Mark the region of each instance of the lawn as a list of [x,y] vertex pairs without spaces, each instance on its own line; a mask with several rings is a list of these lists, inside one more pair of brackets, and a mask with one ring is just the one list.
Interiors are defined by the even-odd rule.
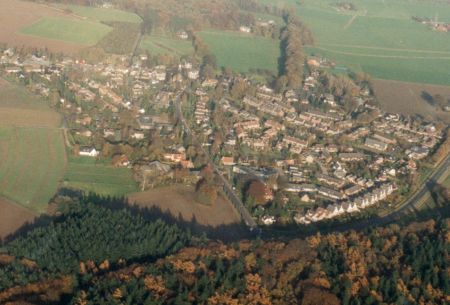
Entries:
[[364,71],[377,78],[416,82],[448,85],[450,81],[450,73],[447,67],[450,60],[450,34],[434,32],[426,26],[413,21],[411,16],[434,18],[438,16],[440,21],[450,22],[450,5],[442,3],[401,0],[380,1],[368,0],[351,0],[356,7],[357,11],[338,11],[329,0],[306,0],[302,1],[292,0],[278,0],[274,1],[260,0],[266,4],[270,2],[280,6],[284,3],[295,5],[301,18],[312,30],[316,41],[315,48],[308,48],[309,53],[320,54],[336,61],[339,66],[345,66],[353,70]]
[[20,204],[29,209],[39,213],[45,212],[47,208],[47,204],[57,191],[57,187],[63,176],[65,167],[65,148],[61,131],[55,128],[34,128],[30,127],[22,128],[1,126],[0,131],[0,195]]
[[131,170],[127,168],[116,168],[103,161],[97,161],[96,159],[88,157],[69,157],[67,168],[64,178],[63,186],[76,189],[79,189],[86,192],[94,192],[101,195],[110,196],[121,196],[138,191],[137,185],[133,179]]
[[212,53],[216,55],[219,67],[229,67],[235,71],[246,72],[258,69],[269,70],[277,74],[278,66],[278,59],[280,55],[279,45],[279,41],[261,37],[254,36],[250,34],[245,34],[238,32],[212,31],[203,31],[199,33],[209,47]]
[[43,17],[33,24],[20,30],[21,34],[47,38],[87,46],[94,45],[102,38],[110,32],[112,28],[104,24],[97,22],[91,22],[91,21],[60,17]]
[[165,54],[170,55],[188,55],[193,53],[192,41],[188,40],[184,40],[177,38],[173,38],[168,36],[154,35],[147,35],[143,37],[141,42],[140,49],[145,51],[146,50],[153,55],[161,55]]
[[99,8],[86,6],[72,5],[59,5],[59,7],[63,9],[67,9],[71,10],[74,14],[88,18],[92,20],[107,22],[115,21],[122,22],[140,23],[142,20],[139,16],[133,13],[111,8]]

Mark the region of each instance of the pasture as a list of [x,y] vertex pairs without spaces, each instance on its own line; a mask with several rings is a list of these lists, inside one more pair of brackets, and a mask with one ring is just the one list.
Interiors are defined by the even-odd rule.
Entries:
[[105,161],[101,161],[88,157],[77,157],[71,156],[68,160],[66,171],[63,180],[63,186],[69,188],[78,189],[87,192],[94,192],[100,195],[109,196],[121,196],[138,191],[137,185],[132,176],[132,171],[127,168],[116,168]]
[[192,54],[194,52],[191,40],[184,40],[167,36],[157,35],[147,35],[142,38],[140,47],[141,51],[148,51],[152,55],[177,55],[179,56]]
[[346,66],[353,70],[358,70],[366,72],[377,78],[414,82],[446,85],[450,83],[450,74],[447,67],[450,60],[450,35],[446,33],[440,33],[429,29],[426,25],[420,24],[412,20],[412,16],[424,17],[434,19],[437,15],[440,21],[450,22],[450,5],[442,3],[401,0],[380,1],[366,0],[355,0],[349,1],[356,6],[356,11],[340,11],[328,0],[279,0],[273,1],[259,0],[267,4],[271,2],[281,7],[286,3],[295,6],[303,21],[312,29],[316,41],[314,47],[308,49],[309,53],[319,54],[336,61],[339,66]]
[[60,130],[48,128],[22,127],[0,127],[0,154],[1,158],[0,169],[0,195],[20,204],[25,207],[38,213],[44,213],[47,209],[47,204],[52,196],[56,193],[59,182],[63,176],[65,164],[65,149],[62,136]]
[[246,72],[259,69],[264,70],[268,70],[276,74],[278,70],[278,59],[280,55],[279,41],[238,32],[218,31],[200,31],[200,35],[209,47],[211,52],[216,56],[219,67],[229,67],[235,71]]
[[20,31],[21,34],[40,37],[57,40],[87,46],[95,45],[98,41],[110,32],[112,28],[106,25],[99,23],[62,17],[44,17],[31,25],[23,28]]
[[61,119],[59,115],[48,107],[44,101],[27,93],[26,89],[10,84],[2,79],[0,83],[0,197],[5,197],[37,213],[46,212],[48,202],[55,193],[64,172],[65,164],[65,150],[62,133],[59,127]]

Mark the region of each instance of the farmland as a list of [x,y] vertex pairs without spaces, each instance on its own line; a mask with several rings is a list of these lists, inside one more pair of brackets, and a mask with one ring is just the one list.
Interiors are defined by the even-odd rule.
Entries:
[[123,22],[137,24],[141,22],[141,18],[132,13],[114,9],[99,8],[70,5],[56,5],[52,6],[32,2],[17,0],[2,0],[0,3],[0,19],[3,25],[0,31],[0,42],[5,42],[12,46],[45,47],[54,52],[63,52],[69,54],[75,54],[89,46],[93,46],[109,33],[113,31],[113,27],[109,26],[103,23],[118,22]]
[[196,202],[195,197],[195,192],[194,187],[178,185],[173,186],[157,188],[151,190],[130,195],[128,198],[131,204],[135,204],[142,208],[149,208],[156,207],[160,209],[164,212],[168,212],[175,217],[181,216],[184,220],[189,221],[195,218],[198,223],[202,225],[215,226],[231,224],[239,222],[239,217],[237,213],[225,199],[221,197],[211,206],[207,206]]
[[66,172],[65,171],[63,186],[65,187],[77,189],[87,192],[94,192],[100,195],[111,196],[123,196],[137,191],[137,186],[133,179],[131,170],[127,168],[116,168],[112,166],[105,161],[99,161],[93,158],[87,157],[69,157]]
[[139,23],[142,21],[140,17],[133,13],[119,10],[110,8],[100,8],[84,6],[74,5],[59,5],[56,7],[63,9],[67,9],[75,14],[89,19],[93,21],[108,22],[113,22],[111,21],[120,22]]
[[5,197],[12,201],[16,202],[37,213],[46,212],[48,202],[55,193],[64,172],[65,162],[65,149],[62,134],[58,127],[60,122],[60,116],[51,110],[43,101],[28,94],[24,89],[0,80],[0,87],[0,190],[0,196]]
[[110,32],[112,28],[103,24],[99,23],[90,22],[62,17],[45,17],[29,26],[21,29],[20,33],[28,35],[41,37],[63,41],[87,46],[96,44],[100,39]]
[[192,44],[190,40],[184,40],[177,38],[173,38],[168,36],[156,35],[147,35],[143,37],[141,42],[140,49],[144,51],[148,51],[152,55],[164,55],[162,54],[171,55],[189,55],[193,53],[193,49]]
[[35,216],[32,212],[20,206],[2,198],[0,198],[0,240],[15,232],[18,229],[25,223],[30,223],[34,220]]
[[[337,61],[338,66],[345,66],[353,70],[366,72],[377,78],[435,84],[450,84],[450,74],[447,68],[450,57],[449,35],[432,31],[426,26],[413,21],[411,16],[417,16],[433,18],[438,14],[440,21],[450,21],[450,5],[425,2],[413,2],[404,0],[380,1],[359,0],[351,1],[356,7],[357,11],[339,11],[327,0],[307,0],[300,2],[293,0],[280,0],[274,2],[281,7],[285,2],[297,7],[299,15],[312,30],[316,40],[315,47],[307,49],[310,53],[319,54]],[[270,3],[265,0],[259,0],[266,3]]]
[[446,86],[432,85],[425,85],[413,83],[375,79],[372,81],[375,93],[380,104],[387,112],[398,113],[409,115],[418,114],[430,120],[434,120],[439,119],[449,124],[450,124],[450,113],[439,110],[434,106],[430,105],[424,98],[424,95],[434,96],[438,94],[448,99],[450,98],[450,87]]
[[280,55],[279,45],[279,41],[266,38],[253,36],[249,34],[245,34],[237,32],[213,31],[203,31],[199,33],[212,52],[217,58],[219,67],[229,67],[236,71],[245,72],[258,69],[267,70],[277,73],[278,67],[278,59]]

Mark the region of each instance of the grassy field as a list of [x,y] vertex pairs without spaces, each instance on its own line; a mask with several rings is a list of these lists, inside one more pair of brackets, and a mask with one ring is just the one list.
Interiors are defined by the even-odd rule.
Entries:
[[121,196],[138,191],[137,186],[133,179],[131,170],[127,168],[116,168],[105,162],[97,161],[96,159],[88,157],[69,157],[67,168],[64,178],[63,186],[71,188],[79,189],[86,192],[94,192],[101,195],[114,196]]
[[49,200],[55,194],[59,182],[63,176],[65,165],[65,150],[62,133],[58,128],[61,120],[59,115],[48,107],[46,102],[27,93],[26,89],[10,84],[0,78],[0,195],[20,204],[31,210],[40,213],[45,211]]
[[280,55],[279,45],[279,41],[266,38],[253,36],[249,34],[245,34],[237,32],[207,31],[203,31],[199,33],[212,52],[216,55],[219,67],[229,67],[236,71],[245,72],[254,69],[262,69],[271,71],[277,74],[278,66],[278,59]]
[[44,17],[33,24],[21,29],[20,33],[22,34],[41,37],[63,41],[87,46],[94,45],[102,38],[110,32],[112,28],[106,25],[96,22],[59,17]]
[[143,51],[147,50],[150,54],[155,55],[161,55],[165,54],[170,55],[188,55],[193,53],[192,41],[188,40],[184,40],[170,37],[166,36],[154,35],[147,35],[143,37],[141,42],[140,49]]
[[84,6],[74,5],[58,5],[58,7],[64,9],[68,9],[77,15],[85,17],[95,21],[112,22],[110,21],[124,22],[139,23],[143,20],[137,15],[133,13],[115,9],[109,8],[100,8]]
[[20,204],[29,209],[39,213],[45,212],[47,208],[47,204],[51,197],[56,193],[59,182],[63,176],[65,165],[65,149],[61,132],[59,129],[43,128],[21,127],[0,127],[0,128],[0,154],[2,162],[0,164],[0,195]]
[[437,14],[440,21],[450,21],[450,6],[445,4],[403,0],[378,1],[370,0],[351,0],[358,10],[354,11],[338,11],[329,0],[306,0],[302,1],[290,0],[279,0],[273,1],[259,0],[266,3],[278,4],[280,7],[287,3],[296,7],[299,14],[306,24],[311,27],[316,40],[315,48],[309,48],[309,53],[320,54],[328,58],[336,60],[339,66],[345,66],[353,70],[364,71],[377,78],[447,85],[450,81],[450,73],[447,67],[450,60],[450,38],[449,34],[432,31],[426,26],[413,21],[410,17],[415,16],[434,18]]

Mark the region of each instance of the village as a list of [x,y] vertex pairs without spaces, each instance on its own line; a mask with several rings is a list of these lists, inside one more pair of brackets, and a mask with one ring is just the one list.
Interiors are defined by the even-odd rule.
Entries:
[[[0,58],[0,66],[5,77],[27,86],[31,91],[44,97],[63,115],[68,148],[73,154],[93,158],[109,159],[114,167],[131,167],[141,190],[177,183],[196,184],[202,179],[202,174],[210,158],[232,185],[235,192],[258,223],[268,225],[279,223],[296,223],[305,225],[346,215],[354,215],[384,207],[407,196],[423,175],[427,159],[442,141],[444,128],[417,118],[407,117],[382,111],[374,98],[368,82],[354,82],[347,89],[347,94],[338,94],[323,84],[324,73],[313,60],[309,62],[301,90],[276,90],[267,83],[257,82],[242,75],[221,73],[215,77],[203,76],[200,64],[184,60],[173,66],[149,65],[147,55],[143,54],[135,57],[131,66],[126,56],[112,63],[93,64],[67,57],[54,58],[41,54],[19,54],[15,49],[5,49]],[[189,125],[201,143],[194,143],[178,120],[176,112],[178,102]]]

